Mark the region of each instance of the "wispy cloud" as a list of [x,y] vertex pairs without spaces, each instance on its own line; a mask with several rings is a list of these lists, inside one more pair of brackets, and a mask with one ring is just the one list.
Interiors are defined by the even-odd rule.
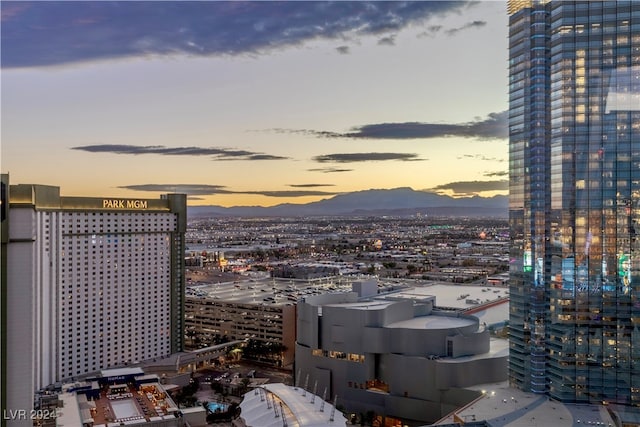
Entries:
[[322,163],[330,162],[341,163],[363,162],[374,161],[387,161],[391,160],[410,161],[420,161],[426,159],[420,159],[417,154],[411,153],[335,153],[333,154],[327,154],[313,157],[313,160]]
[[465,154],[461,156],[456,157],[458,158],[457,159],[469,158],[477,160],[485,161],[498,162],[504,162],[507,160],[503,158],[493,157],[488,157],[484,155],[480,154]]
[[490,191],[508,191],[508,180],[496,180],[494,181],[458,181],[439,185],[428,190],[430,191],[441,192],[449,190],[458,195],[475,195],[481,192]]
[[483,176],[488,177],[502,177],[509,176],[509,172],[507,171],[495,171],[493,172],[487,172],[483,173]]
[[[280,160],[289,159],[288,157],[276,156],[277,155],[259,154],[252,154],[247,157],[246,160]],[[235,160],[233,159],[226,159],[229,160]]]
[[318,184],[311,183],[307,184],[290,184],[289,187],[296,188],[308,188],[327,187],[332,187],[336,185],[332,184]]
[[439,33],[443,28],[443,26],[441,25],[431,25],[427,27],[425,31],[419,34],[418,33],[418,37],[432,37]]
[[378,40],[377,44],[379,45],[394,46],[395,44],[395,35],[389,35]]
[[439,34],[443,33],[448,36],[454,36],[464,30],[481,28],[487,25],[486,21],[477,20],[465,24],[459,27],[454,28],[446,29],[441,25],[431,25],[426,27],[425,31],[421,32],[417,37],[433,37]]
[[90,145],[73,147],[70,149],[95,153],[106,153],[132,155],[139,155],[150,154],[176,156],[210,156],[216,160],[281,160],[289,158],[284,157],[252,152],[248,151],[209,147],[180,147],[152,146],[118,145],[120,144],[100,144],[96,145]]
[[504,139],[508,138],[507,111],[495,113],[490,113],[487,118],[478,118],[469,122],[447,124],[443,123],[417,122],[370,124],[352,128],[351,131],[342,133],[338,132],[318,130],[304,130],[275,128],[270,130],[280,133],[295,133],[324,138],[378,139],[424,139],[448,137],[457,137],[483,139]]
[[314,191],[308,190],[304,191],[300,190],[299,191],[287,190],[283,190],[279,191],[258,191],[236,192],[236,194],[244,194],[261,195],[269,197],[285,198],[294,197],[319,196],[334,195],[339,194],[339,192],[321,191]]
[[119,188],[137,191],[172,193],[183,193],[191,196],[196,195],[234,194],[233,192],[220,185],[196,184],[139,184],[135,185],[120,186]]
[[260,54],[280,48],[300,45],[308,41],[322,38],[348,40],[362,36],[383,36],[428,19],[464,8],[470,2],[318,2],[133,2],[21,2],[2,1],[2,68],[42,66],[132,57],[190,55],[200,56],[223,55]]
[[349,169],[339,168],[327,167],[329,168],[315,168],[307,169],[307,171],[312,172],[333,173],[338,173],[349,172],[353,171],[353,169]]
[[339,194],[338,192],[309,190],[284,190],[280,191],[264,190],[240,191],[227,189],[227,187],[218,185],[194,184],[138,184],[117,187],[120,188],[136,191],[170,193],[183,193],[189,195],[189,199],[200,200],[193,197],[229,194],[260,195],[269,197],[280,198],[300,197],[311,196],[322,196]]
[[350,49],[349,46],[344,45],[336,48],[336,51],[341,54],[345,55],[350,53]]
[[462,31],[469,29],[479,28],[483,27],[487,25],[487,22],[485,21],[476,20],[468,23],[460,27],[451,29],[445,30],[445,34],[452,36],[457,34]]

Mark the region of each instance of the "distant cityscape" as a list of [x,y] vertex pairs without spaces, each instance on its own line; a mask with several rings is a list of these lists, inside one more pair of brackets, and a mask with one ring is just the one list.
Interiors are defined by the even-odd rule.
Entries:
[[436,192],[399,188],[336,193],[322,201],[271,206],[188,206],[189,192],[167,192],[156,197],[66,196],[62,187],[45,183],[14,183],[10,174],[0,173],[0,363],[1,426],[144,427],[327,427],[357,425],[377,427],[460,426],[640,426],[640,80],[640,1],[603,1],[508,0],[509,23],[509,197],[449,197]]
[[506,220],[487,218],[438,218],[417,214],[403,217],[329,217],[262,219],[190,219],[186,237],[187,265],[217,265],[233,272],[256,271],[269,271],[272,276],[306,279],[331,275],[356,274],[375,274],[380,277],[408,278],[468,282],[507,271],[509,235]]

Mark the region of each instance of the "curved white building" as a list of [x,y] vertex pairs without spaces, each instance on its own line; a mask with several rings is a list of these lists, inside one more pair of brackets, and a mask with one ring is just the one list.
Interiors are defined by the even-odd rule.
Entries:
[[[242,420],[247,427],[345,427],[346,419],[342,413],[334,408],[331,404],[324,401],[321,397],[308,392],[301,388],[289,386],[281,383],[265,384],[245,394],[240,406]],[[242,423],[233,423],[237,425]]]

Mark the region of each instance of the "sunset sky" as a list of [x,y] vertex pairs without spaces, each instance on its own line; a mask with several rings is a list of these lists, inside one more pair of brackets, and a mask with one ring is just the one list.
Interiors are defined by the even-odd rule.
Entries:
[[192,204],[271,206],[282,203],[305,203],[341,193],[376,188],[408,187],[458,196],[507,194],[507,19],[505,2],[372,2],[1,2],[1,170],[10,174],[11,183],[36,183],[60,186],[63,196],[157,197],[165,192],[187,192]]

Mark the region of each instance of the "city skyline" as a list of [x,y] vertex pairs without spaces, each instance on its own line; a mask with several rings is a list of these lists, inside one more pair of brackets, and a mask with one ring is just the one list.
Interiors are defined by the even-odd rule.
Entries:
[[114,197],[153,197],[166,192],[187,192],[190,204],[273,206],[282,203],[306,203],[346,192],[378,188],[408,187],[458,196],[507,194],[507,16],[504,2],[419,2],[399,3],[327,2],[237,3],[217,2],[189,3],[19,2],[2,2],[2,167],[14,183],[46,183],[62,187],[67,196],[87,196],[95,192]]

